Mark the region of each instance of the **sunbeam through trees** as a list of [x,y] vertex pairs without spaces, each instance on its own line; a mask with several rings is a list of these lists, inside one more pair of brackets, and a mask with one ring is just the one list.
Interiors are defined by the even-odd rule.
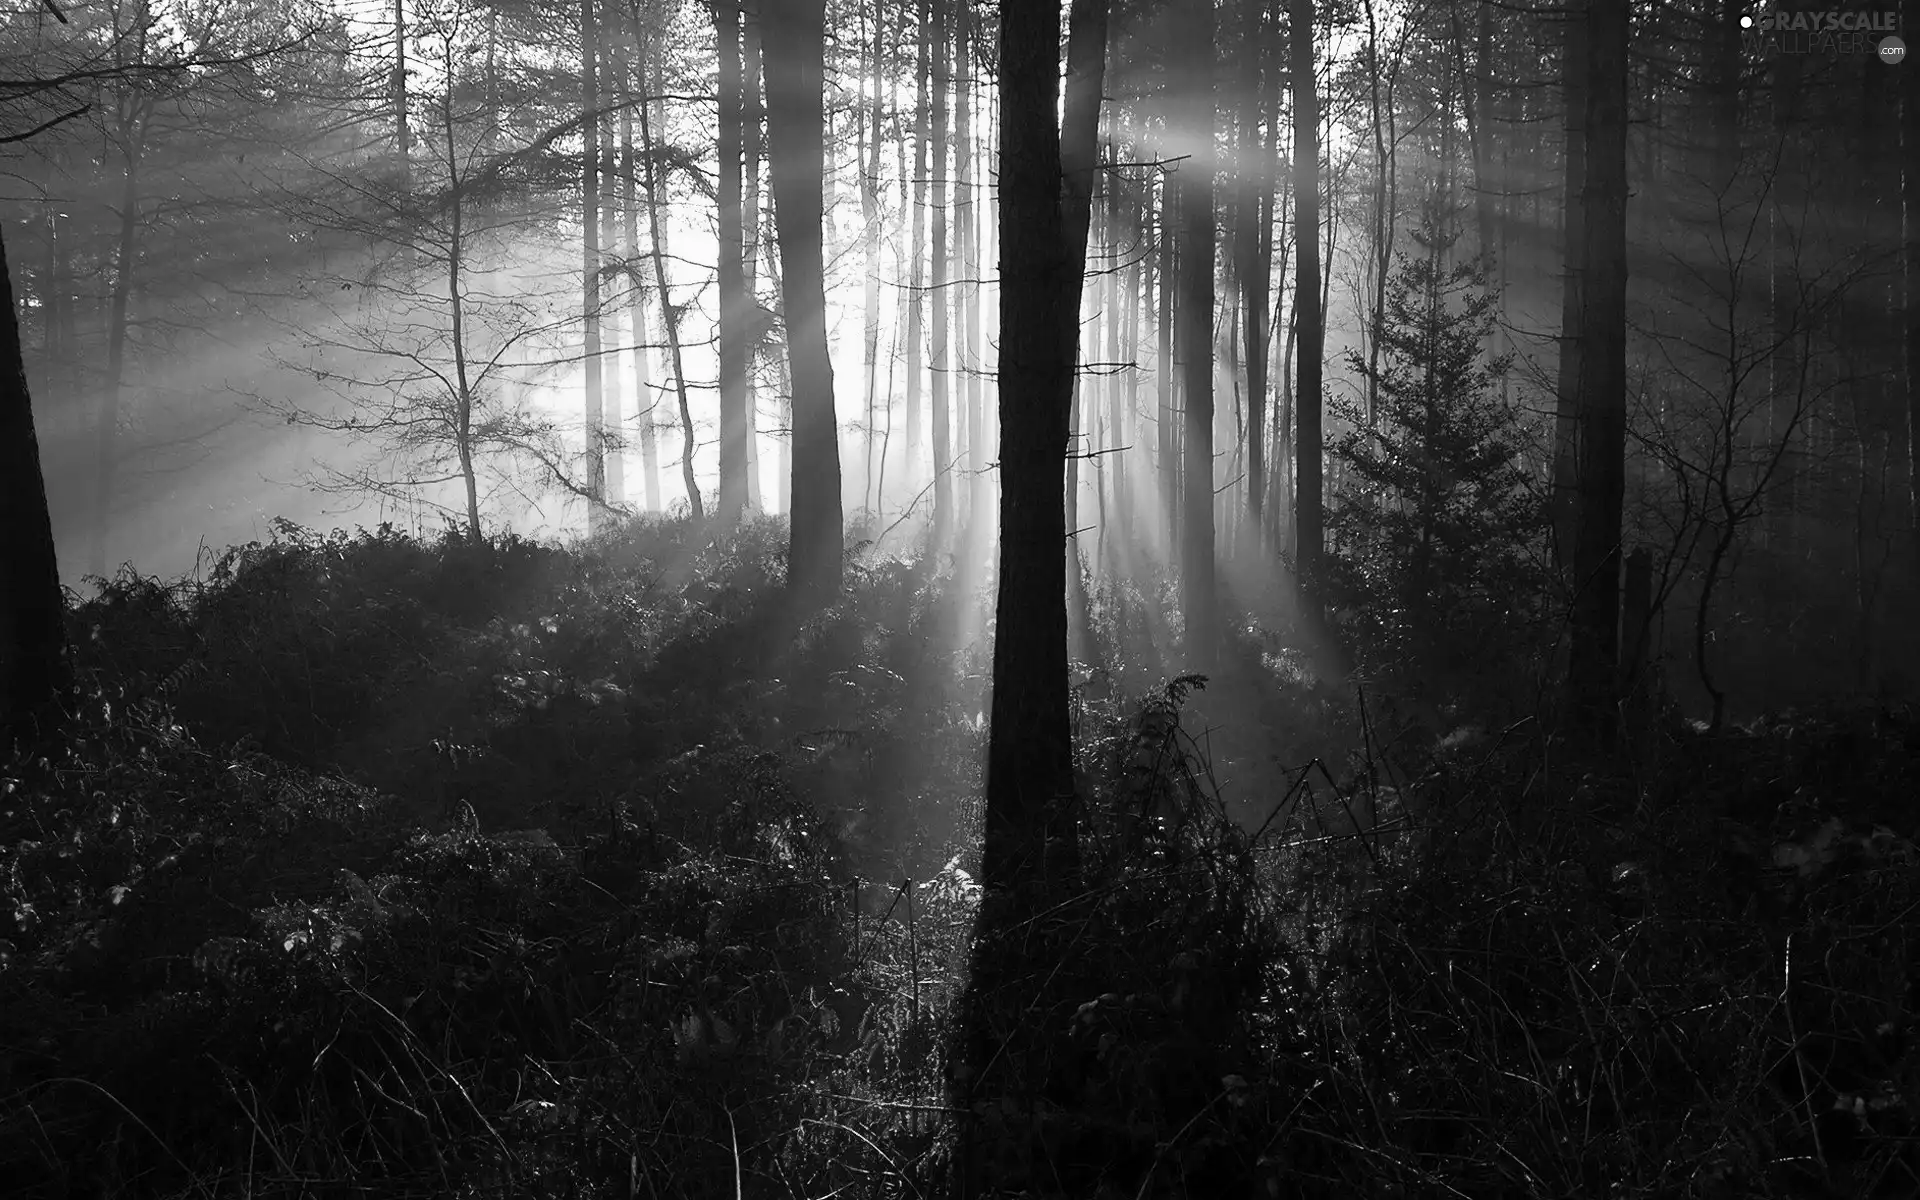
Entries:
[[1920,944],[1908,915],[1920,897],[1920,320],[1920,73],[1901,6],[1445,0],[39,0],[0,16],[0,1025],[0,1169],[21,1196],[347,1195],[928,1197],[1920,1195]]

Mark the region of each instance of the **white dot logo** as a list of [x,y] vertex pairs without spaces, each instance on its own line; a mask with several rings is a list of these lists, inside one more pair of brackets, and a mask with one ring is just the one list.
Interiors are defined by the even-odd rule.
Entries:
[[1744,29],[1749,29],[1753,27],[1754,23],[1754,18],[1750,15],[1743,15],[1740,19],[1740,26]]
[[1878,48],[1878,56],[1882,62],[1891,65],[1900,63],[1904,59],[1906,52],[1905,42],[1897,35],[1887,37],[1880,42]]

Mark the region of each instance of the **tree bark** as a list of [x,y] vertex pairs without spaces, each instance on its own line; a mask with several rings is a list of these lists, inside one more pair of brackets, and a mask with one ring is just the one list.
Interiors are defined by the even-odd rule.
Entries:
[[582,197],[583,377],[586,479],[589,532],[598,534],[604,527],[604,412],[600,328],[600,278],[599,115],[597,21],[594,0],[581,0],[580,13],[583,151],[582,156]]
[[746,293],[743,259],[742,170],[742,78],[739,0],[715,0],[714,11],[718,58],[718,248],[717,261],[720,425],[719,484],[715,510],[721,530],[737,526],[747,503],[747,398],[749,298]]
[[[619,88],[623,101],[620,118],[623,230],[623,256],[629,282],[629,315],[632,334],[635,420],[638,425],[642,460],[644,509],[649,512],[660,512],[662,505],[655,412],[657,403],[650,380],[650,351],[638,229],[640,208],[637,196],[638,167],[633,139],[635,94],[631,85],[634,73],[644,66],[636,24],[631,21],[624,25],[622,43],[627,52]],[[652,231],[652,215],[649,211],[650,236]]]
[[1590,65],[1587,43],[1591,10],[1588,0],[1568,0],[1563,33],[1563,83],[1566,129],[1564,160],[1563,229],[1564,258],[1563,307],[1550,501],[1556,561],[1564,567],[1572,564],[1579,517],[1579,357],[1582,346],[1583,263],[1585,250],[1584,213],[1587,203],[1586,163],[1589,149],[1586,128]]
[[655,168],[651,110],[655,105],[645,98],[648,62],[648,48],[643,41],[640,50],[640,78],[642,99],[636,106],[639,115],[644,179],[652,238],[652,264],[669,356],[669,364],[683,432],[681,459],[682,480],[688,497],[690,515],[696,522],[705,521],[705,509],[694,468],[696,433],[691,411],[679,334],[679,315],[672,302],[667,267],[667,231],[660,212],[659,191],[662,183]]
[[1298,428],[1295,515],[1295,561],[1309,589],[1316,589],[1324,550],[1322,432],[1322,361],[1324,337],[1320,254],[1319,107],[1315,76],[1313,24],[1314,0],[1289,0],[1291,85],[1294,96],[1294,203],[1297,253],[1294,316],[1297,343],[1295,400]]
[[1213,0],[1193,0],[1183,15],[1184,46],[1183,115],[1179,135],[1189,154],[1176,173],[1180,196],[1180,235],[1181,293],[1178,307],[1184,388],[1184,473],[1181,596],[1186,627],[1185,650],[1189,671],[1210,672],[1216,656],[1217,632],[1213,487],[1215,236],[1214,189]]
[[1267,43],[1263,19],[1264,0],[1245,0],[1245,27],[1243,43],[1241,126],[1239,132],[1241,163],[1240,209],[1236,228],[1235,253],[1242,292],[1247,400],[1247,513],[1256,538],[1262,529],[1266,469],[1264,431],[1270,330],[1267,309],[1271,264],[1267,234],[1271,221],[1273,179],[1259,131],[1265,93],[1262,84],[1262,61]]
[[1626,158],[1628,13],[1625,5],[1593,5],[1589,8],[1585,210],[1582,221],[1582,302],[1578,384],[1579,500],[1573,563],[1575,591],[1571,628],[1570,686],[1578,707],[1603,732],[1611,728],[1618,688],[1620,557],[1624,484],[1626,267]]
[[930,275],[932,308],[930,345],[932,446],[934,470],[933,530],[929,548],[936,556],[947,548],[952,526],[950,377],[948,355],[949,298],[947,291],[949,260],[947,194],[947,161],[949,149],[949,88],[948,53],[951,33],[948,10],[951,0],[931,0],[933,53],[932,74],[931,248]]
[[864,112],[856,115],[860,155],[859,193],[862,213],[863,247],[865,270],[863,340],[864,398],[863,505],[870,508],[878,504],[874,493],[876,470],[875,453],[877,414],[882,389],[879,378],[880,309],[880,207],[881,103],[879,94],[886,26],[884,5],[878,0],[873,3],[874,28],[871,43],[862,50],[870,50],[867,75],[875,91],[869,99],[862,89]]
[[17,322],[16,309],[3,238],[0,234],[0,401],[0,507],[7,515],[0,523],[0,762],[14,746],[28,746],[52,728],[59,716],[58,699],[68,682],[63,596]]
[[778,236],[793,397],[793,436],[788,587],[803,604],[837,595],[842,585],[843,528],[840,465],[825,312],[823,244],[824,122],[823,113],[825,0],[780,0],[770,4],[766,65],[771,179]]
[[[601,208],[600,243],[605,258],[600,281],[602,337],[606,364],[602,372],[604,426],[610,431],[603,450],[603,495],[610,505],[624,505],[626,498],[623,393],[621,365],[622,340],[618,305],[606,304],[606,297],[615,291],[616,281],[613,264],[619,252],[620,201],[617,187],[619,150],[610,122],[600,137]],[[616,16],[606,21],[600,40],[604,68],[602,95],[624,97],[627,42],[622,23]],[[492,94],[493,33],[498,15],[489,9],[488,88]],[[489,102],[489,126],[498,125],[493,102]]]
[[929,156],[928,152],[932,82],[933,0],[919,0],[918,7],[912,210],[907,328],[906,435],[905,449],[909,481],[917,482],[920,447],[923,441],[921,400],[924,380],[925,329],[926,231]]
[[[743,291],[750,310],[758,318],[757,261],[761,248],[762,217],[760,199],[760,175],[764,141],[763,129],[761,17],[756,7],[744,9],[743,154],[742,222],[743,236]],[[746,380],[747,444],[747,507],[754,512],[764,511],[758,437],[758,394],[756,365],[766,342],[765,330],[759,330],[752,342]]]

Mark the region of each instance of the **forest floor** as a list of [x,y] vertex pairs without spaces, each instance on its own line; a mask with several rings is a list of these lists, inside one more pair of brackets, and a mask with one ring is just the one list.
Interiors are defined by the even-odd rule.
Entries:
[[1908,1032],[1920,998],[1919,722],[1909,709],[1842,705],[1706,734],[1654,713],[1604,756],[1560,735],[1544,716],[1444,711],[1320,679],[1288,630],[1243,621],[1212,680],[1168,680],[1129,648],[1156,597],[1119,591],[1094,605],[1099,668],[1082,664],[1074,702],[1084,812],[1080,896],[1053,924],[1069,950],[1043,963],[1014,1081],[991,1111],[959,1109],[944,1064],[966,1004],[977,873],[986,639],[959,639],[944,582],[905,562],[856,560],[845,599],[792,632],[781,611],[781,529],[763,521],[716,545],[684,523],[642,522],[572,551],[511,539],[421,542],[391,532],[321,537],[288,525],[179,584],[125,574],[71,611],[80,715],[63,743],[0,768],[0,1172],[17,1196],[954,1196],[956,1135],[988,1148],[968,1186],[998,1196],[1908,1196],[1920,1191],[1913,1140],[1920,1066]]

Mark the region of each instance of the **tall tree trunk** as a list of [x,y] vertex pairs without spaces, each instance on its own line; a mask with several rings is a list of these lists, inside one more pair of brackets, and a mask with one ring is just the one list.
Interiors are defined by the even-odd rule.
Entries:
[[[473,436],[473,390],[466,339],[466,317],[464,196],[458,187],[450,189],[448,208],[447,272],[446,285],[454,373],[455,445],[465,503],[468,536],[477,543],[482,537]],[[439,103],[444,164],[449,179],[459,179],[460,160],[455,141],[455,122],[451,93],[443,92]]]
[[982,426],[978,350],[980,258],[973,164],[976,148],[971,99],[976,77],[972,40],[972,5],[964,2],[956,5],[955,110],[957,180],[955,197],[957,285],[953,299],[956,333],[954,356],[958,401],[964,422],[967,470],[964,480],[966,550],[971,559],[971,542],[979,534],[986,514],[980,502],[985,493],[983,480],[986,460]]
[[714,15],[718,47],[718,255],[717,259],[720,420],[719,488],[715,507],[720,528],[731,529],[739,523],[747,502],[748,397],[746,384],[749,365],[748,323],[750,300],[746,292],[743,259],[742,172],[741,168],[743,119],[740,47],[740,13],[738,0],[715,0]]
[[1156,366],[1159,464],[1162,506],[1166,532],[1169,569],[1177,559],[1180,503],[1179,422],[1174,369],[1174,317],[1176,305],[1175,276],[1177,241],[1174,231],[1178,200],[1171,173],[1160,172],[1158,220]]
[[1266,469],[1263,437],[1267,386],[1267,355],[1270,333],[1267,307],[1271,267],[1268,231],[1271,221],[1273,179],[1259,129],[1265,96],[1262,77],[1263,59],[1269,42],[1263,22],[1264,0],[1245,0],[1245,28],[1243,44],[1241,126],[1239,131],[1241,188],[1235,250],[1242,295],[1247,393],[1247,514],[1255,537],[1262,529]]
[[1215,538],[1213,492],[1215,224],[1214,189],[1213,0],[1192,0],[1183,14],[1184,45],[1180,136],[1190,153],[1175,175],[1179,186],[1181,290],[1178,306],[1184,387],[1184,477],[1181,597],[1186,627],[1185,650],[1189,671],[1210,672],[1216,656]]
[[[632,334],[635,420],[639,427],[642,465],[644,509],[649,512],[661,512],[662,504],[655,412],[658,403],[650,381],[650,340],[647,323],[638,226],[640,210],[637,194],[638,167],[633,137],[635,100],[634,75],[644,64],[635,19],[623,23],[623,67],[620,83],[622,102],[620,121],[621,159],[621,205],[624,217],[622,257],[628,277],[630,322]],[[649,211],[650,237],[652,232],[652,215]]]
[[1620,546],[1624,487],[1626,266],[1626,160],[1628,11],[1625,5],[1590,5],[1587,32],[1589,60],[1586,139],[1586,201],[1582,222],[1582,301],[1578,386],[1579,500],[1573,563],[1575,592],[1571,626],[1570,688],[1580,709],[1603,730],[1610,729],[1617,692]]
[[949,147],[949,87],[948,53],[950,40],[949,7],[953,0],[931,0],[933,54],[932,73],[931,212],[932,230],[930,272],[932,310],[930,351],[932,444],[934,471],[933,531],[929,549],[936,556],[946,549],[952,527],[950,378],[948,356],[949,298],[946,291],[949,265],[947,191],[947,162]]
[[646,99],[650,47],[643,41],[640,48],[640,90],[643,98],[636,106],[639,116],[645,191],[652,235],[652,264],[669,356],[669,364],[683,432],[681,456],[682,479],[688,498],[690,515],[697,523],[705,520],[705,509],[694,468],[696,433],[692,417],[679,332],[679,310],[673,305],[667,268],[668,246],[667,230],[660,209],[659,193],[662,183],[655,168],[654,143],[651,134],[656,104]]
[[394,64],[390,84],[395,150],[398,168],[400,194],[405,195],[411,191],[410,165],[412,142],[408,111],[409,105],[407,74],[405,0],[392,0],[392,37]]
[[789,0],[771,6],[766,66],[771,179],[778,233],[793,398],[793,423],[789,587],[804,603],[838,594],[842,583],[843,528],[840,465],[825,310],[823,245],[824,121],[823,117],[825,0]]
[[[1075,840],[1062,545],[1067,534],[1062,503],[1089,193],[1105,38],[1087,34],[1093,57],[1069,55],[1066,120],[1056,134],[1054,122],[1058,55],[1057,10],[1035,3],[1003,6],[1000,45],[1001,245],[1002,249],[1000,410],[1002,481],[1002,531],[982,870],[985,887],[1006,894],[1032,894],[1071,883],[1051,876],[1052,867],[1071,867]],[[1106,17],[1101,0],[1076,0],[1074,35]],[[1072,163],[1065,156],[1070,145],[1080,156]]]
[[1903,297],[1908,468],[1910,530],[1913,540],[1911,564],[1916,589],[1920,589],[1920,81],[1914,70],[1906,70],[1901,77],[1900,100],[1902,117],[1900,134],[1902,183]]
[[[622,505],[626,502],[625,461],[626,454],[621,363],[623,344],[619,307],[604,303],[607,296],[615,293],[617,276],[612,263],[619,255],[620,202],[617,188],[619,148],[609,124],[600,137],[601,207],[600,245],[605,257],[601,277],[601,323],[606,365],[602,373],[605,427],[610,431],[602,458],[604,466],[604,495],[609,504]],[[607,20],[600,39],[604,66],[602,93],[610,98],[626,96],[625,73],[627,42],[622,22],[617,17]],[[488,85],[491,93],[493,32],[498,14],[488,9],[489,51]],[[495,110],[489,101],[489,126],[498,123],[491,115]]]
[[2,234],[0,234],[0,411],[0,510],[7,515],[0,522],[0,762],[6,759],[12,747],[29,745],[58,718],[57,700],[68,683],[63,596],[18,328],[17,313]]
[[747,372],[747,506],[754,512],[764,511],[760,458],[758,395],[756,365],[766,346],[766,335],[759,318],[760,308],[757,286],[757,260],[761,250],[762,214],[760,200],[760,177],[764,143],[762,85],[762,18],[754,7],[744,10],[743,154],[742,225],[744,243],[742,259],[743,292],[756,326]]
[[923,438],[921,401],[924,378],[925,327],[926,233],[929,155],[928,146],[932,97],[932,53],[933,31],[932,0],[919,0],[918,5],[912,213],[907,329],[906,452],[909,479],[916,482]]
[[1564,19],[1562,69],[1566,128],[1564,160],[1563,227],[1564,262],[1562,323],[1559,341],[1558,382],[1550,501],[1556,561],[1564,567],[1572,564],[1579,517],[1579,356],[1582,346],[1584,215],[1587,204],[1586,162],[1589,150],[1586,128],[1590,65],[1587,45],[1590,14],[1590,0],[1568,0]]
[[[863,502],[866,507],[875,507],[876,443],[877,410],[883,390],[879,377],[880,308],[880,246],[881,80],[886,26],[884,5],[878,0],[873,1],[873,35],[870,43],[867,76],[874,90],[869,99],[862,83],[863,112],[857,116],[861,154],[859,191],[862,214],[864,263],[865,267],[863,349],[864,387],[864,468]],[[866,9],[861,9],[863,26]]]
[[[1032,2],[1000,6],[1000,291],[1001,539],[981,873],[987,896],[975,942],[952,1101],[965,1114],[996,1103],[1013,1085],[1005,1073],[1021,1054],[1031,989],[1016,984],[1032,975],[1032,940],[1015,932],[1073,888],[1078,877],[1063,571],[1065,456],[1083,262],[1073,262],[1069,225],[1074,185],[1063,186],[1063,131],[1054,118],[1059,76],[1059,13],[1055,4]],[[966,1199],[1003,1190],[1034,1164],[1007,1161],[969,1118],[955,1160],[954,1195]],[[1067,106],[1070,114],[1084,82],[1070,68]],[[1076,13],[1099,2],[1077,0]]]
[[[1122,328],[1128,321],[1126,287],[1128,272],[1117,261],[1108,262],[1103,312],[1106,336],[1104,389],[1107,401],[1106,439],[1100,461],[1113,507],[1101,511],[1102,569],[1108,579],[1115,578],[1119,539],[1125,535],[1124,506],[1127,437],[1124,426],[1125,391],[1132,379],[1132,370],[1123,370]],[[1130,247],[1123,246],[1119,144],[1115,135],[1118,122],[1110,118],[1106,158],[1113,168],[1105,179],[1104,242],[1108,255],[1133,257]]]
[[1291,86],[1293,91],[1294,173],[1294,203],[1297,255],[1293,322],[1298,343],[1294,397],[1298,427],[1295,515],[1295,561],[1309,589],[1316,589],[1324,550],[1322,430],[1322,360],[1324,336],[1320,255],[1319,106],[1315,79],[1314,0],[1289,0]]
[[600,280],[599,115],[597,21],[594,0],[581,0],[580,13],[583,151],[582,155],[583,381],[586,473],[589,532],[598,534],[604,526],[604,405],[600,329]]
[[120,423],[134,271],[141,204],[140,175],[144,157],[144,122],[138,114],[122,125],[118,141],[123,157],[123,183],[118,214],[114,277],[109,302],[105,375],[101,385],[96,428],[96,477],[89,555],[89,574],[104,577],[108,566],[108,548],[114,522],[114,495],[118,474],[118,429]]

